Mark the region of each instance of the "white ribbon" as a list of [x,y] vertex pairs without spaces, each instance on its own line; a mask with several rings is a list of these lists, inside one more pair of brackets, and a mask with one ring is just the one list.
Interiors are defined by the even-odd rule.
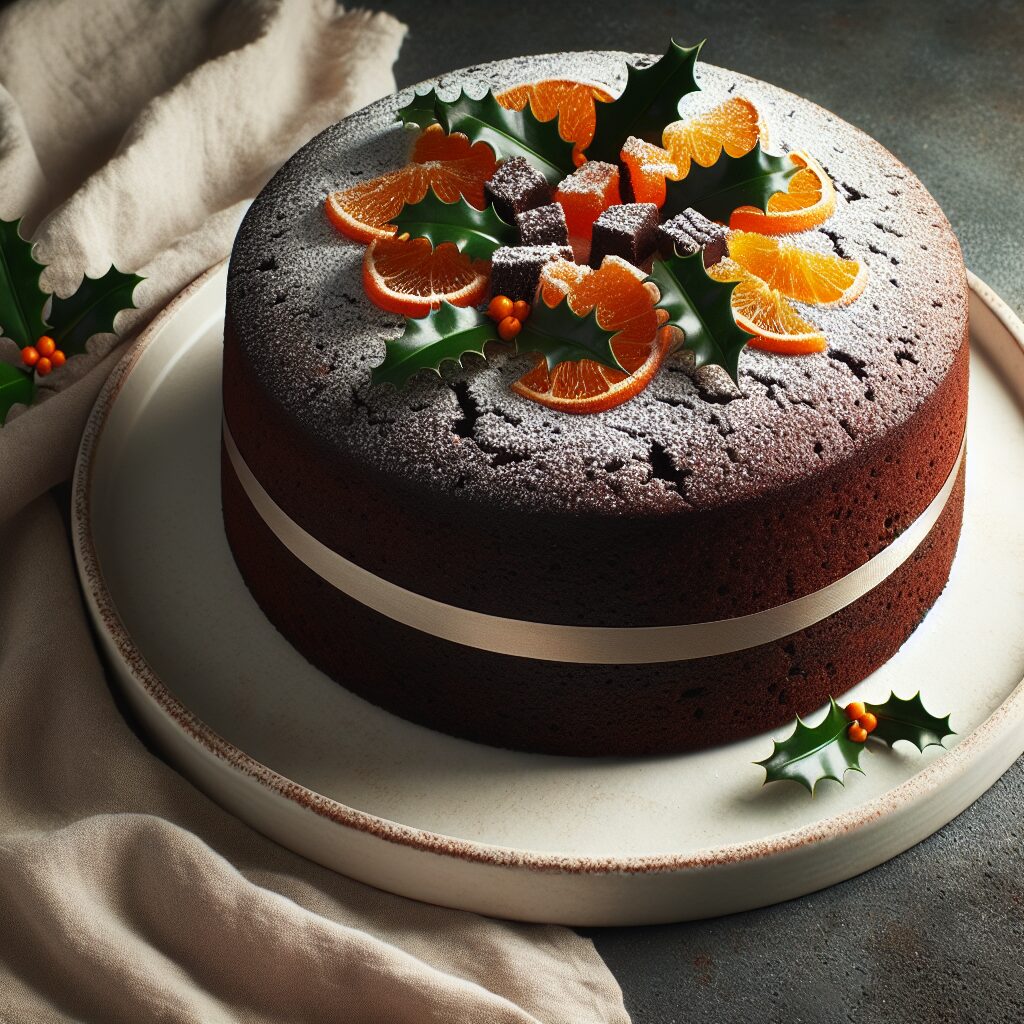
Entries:
[[500,654],[546,661],[593,664],[644,664],[698,659],[748,649],[786,637],[831,616],[878,586],[913,554],[939,518],[953,490],[965,450],[964,442],[942,487],[922,514],[890,545],[856,569],[818,591],[768,609],[728,619],[680,625],[633,627],[598,627],[549,624],[490,615],[450,605],[402,588],[351,562],[309,534],[281,509],[257,480],[241,456],[225,420],[223,427],[224,446],[239,482],[259,516],[279,540],[301,562],[341,592],[388,618],[441,639]]

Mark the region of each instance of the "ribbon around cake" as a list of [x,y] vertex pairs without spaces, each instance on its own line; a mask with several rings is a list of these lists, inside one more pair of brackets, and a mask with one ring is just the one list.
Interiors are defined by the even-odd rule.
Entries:
[[677,625],[626,627],[599,627],[551,624],[491,615],[441,602],[398,586],[353,563],[319,541],[288,516],[260,484],[239,452],[225,419],[223,423],[223,444],[238,480],[258,515],[284,546],[307,567],[344,594],[392,620],[441,639],[494,653],[537,660],[584,664],[647,664],[700,659],[736,652],[779,640],[828,618],[877,587],[912,555],[929,533],[946,506],[965,455],[966,436],[942,487],[919,517],[885,549],[843,577],[810,594],[764,610],[727,619]]

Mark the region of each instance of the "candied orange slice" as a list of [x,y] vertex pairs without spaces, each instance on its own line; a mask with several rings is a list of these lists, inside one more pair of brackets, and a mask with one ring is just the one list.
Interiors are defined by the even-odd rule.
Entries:
[[598,161],[587,161],[559,183],[554,194],[554,201],[560,203],[564,211],[569,235],[573,238],[591,239],[594,221],[607,208],[621,203],[619,184],[619,169],[615,165]]
[[511,88],[495,95],[497,102],[506,109],[523,110],[529,101],[533,114],[541,121],[548,121],[557,116],[560,137],[574,144],[573,158],[577,166],[585,162],[583,152],[593,139],[596,123],[595,103],[611,101],[612,95],[601,86],[569,80],[551,79]]
[[787,191],[774,194],[768,201],[766,212],[751,206],[738,207],[730,216],[730,228],[766,234],[778,234],[800,232],[818,226],[830,217],[835,210],[836,195],[834,186],[826,171],[806,152],[793,153],[790,158],[802,168],[790,179]]
[[706,270],[708,275],[718,281],[738,283],[732,294],[732,307],[736,322],[740,327],[754,335],[748,342],[750,346],[781,354],[806,354],[824,351],[827,346],[825,335],[811,323],[804,319],[783,294],[749,272],[728,256]]
[[386,310],[412,317],[421,317],[431,310],[439,307],[442,300],[458,306],[471,306],[482,301],[487,291],[489,266],[488,261],[472,261],[451,243],[444,243],[434,248],[426,238],[377,238],[366,249],[363,264],[363,283],[366,293],[375,304]]
[[811,252],[772,237],[743,231],[731,231],[728,238],[729,256],[743,268],[789,298],[815,305],[846,305],[854,301],[863,291],[867,278],[867,267],[859,261],[844,259],[834,255]]
[[443,201],[450,203],[462,197],[478,208],[484,208],[484,182],[495,172],[496,162],[493,150],[483,142],[471,144],[465,135],[457,133],[447,136],[439,124],[425,128],[416,141],[410,163],[400,169],[330,194],[325,201],[325,213],[333,225],[350,239],[366,242],[393,235],[396,229],[390,223],[406,204],[420,202],[431,187]]
[[661,326],[667,314],[654,308],[658,293],[644,282],[644,273],[618,257],[608,256],[597,270],[565,261],[550,262],[542,271],[540,299],[552,307],[565,300],[576,315],[585,315],[596,309],[597,322],[607,330],[618,332],[610,345],[626,373],[587,359],[560,363],[549,372],[543,358],[511,388],[521,396],[562,412],[573,413],[595,413],[614,408],[642,391],[658,371],[674,339],[671,329]]

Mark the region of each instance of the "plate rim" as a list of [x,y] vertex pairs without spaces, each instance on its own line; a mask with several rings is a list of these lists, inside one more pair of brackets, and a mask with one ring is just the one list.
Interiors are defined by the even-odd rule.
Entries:
[[[341,827],[366,833],[384,841],[425,852],[500,867],[512,866],[534,872],[599,875],[672,873],[728,866],[781,855],[837,839],[885,817],[912,810],[945,783],[954,779],[967,761],[984,757],[1009,725],[1024,726],[1024,679],[1009,693],[996,710],[965,737],[906,780],[880,796],[798,828],[781,831],[760,839],[721,845],[698,853],[588,856],[532,851],[471,840],[406,825],[353,807],[301,785],[238,748],[198,718],[155,673],[122,622],[102,572],[91,529],[91,496],[96,457],[107,421],[118,398],[141,358],[182,310],[227,270],[226,258],[196,277],[147,325],[107,379],[94,404],[80,442],[72,481],[71,522],[74,553],[86,602],[111,651],[116,652],[123,670],[184,738],[270,792]],[[1016,343],[1018,355],[1024,360],[1024,323],[989,285],[967,270],[968,286]]]

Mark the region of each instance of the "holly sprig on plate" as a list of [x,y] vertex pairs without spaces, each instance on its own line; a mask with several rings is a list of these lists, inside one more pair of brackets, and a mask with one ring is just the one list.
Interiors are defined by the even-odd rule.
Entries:
[[21,238],[20,221],[0,221],[0,337],[10,338],[21,351],[21,364],[0,361],[0,426],[15,404],[31,404],[36,394],[37,380],[62,366],[67,359],[85,352],[87,341],[96,334],[115,333],[114,318],[124,309],[135,308],[133,298],[135,287],[144,279],[137,275],[122,273],[112,266],[104,275],[95,279],[86,276],[75,293],[66,298],[48,294],[40,287],[40,278],[45,265],[34,258],[32,243]]

